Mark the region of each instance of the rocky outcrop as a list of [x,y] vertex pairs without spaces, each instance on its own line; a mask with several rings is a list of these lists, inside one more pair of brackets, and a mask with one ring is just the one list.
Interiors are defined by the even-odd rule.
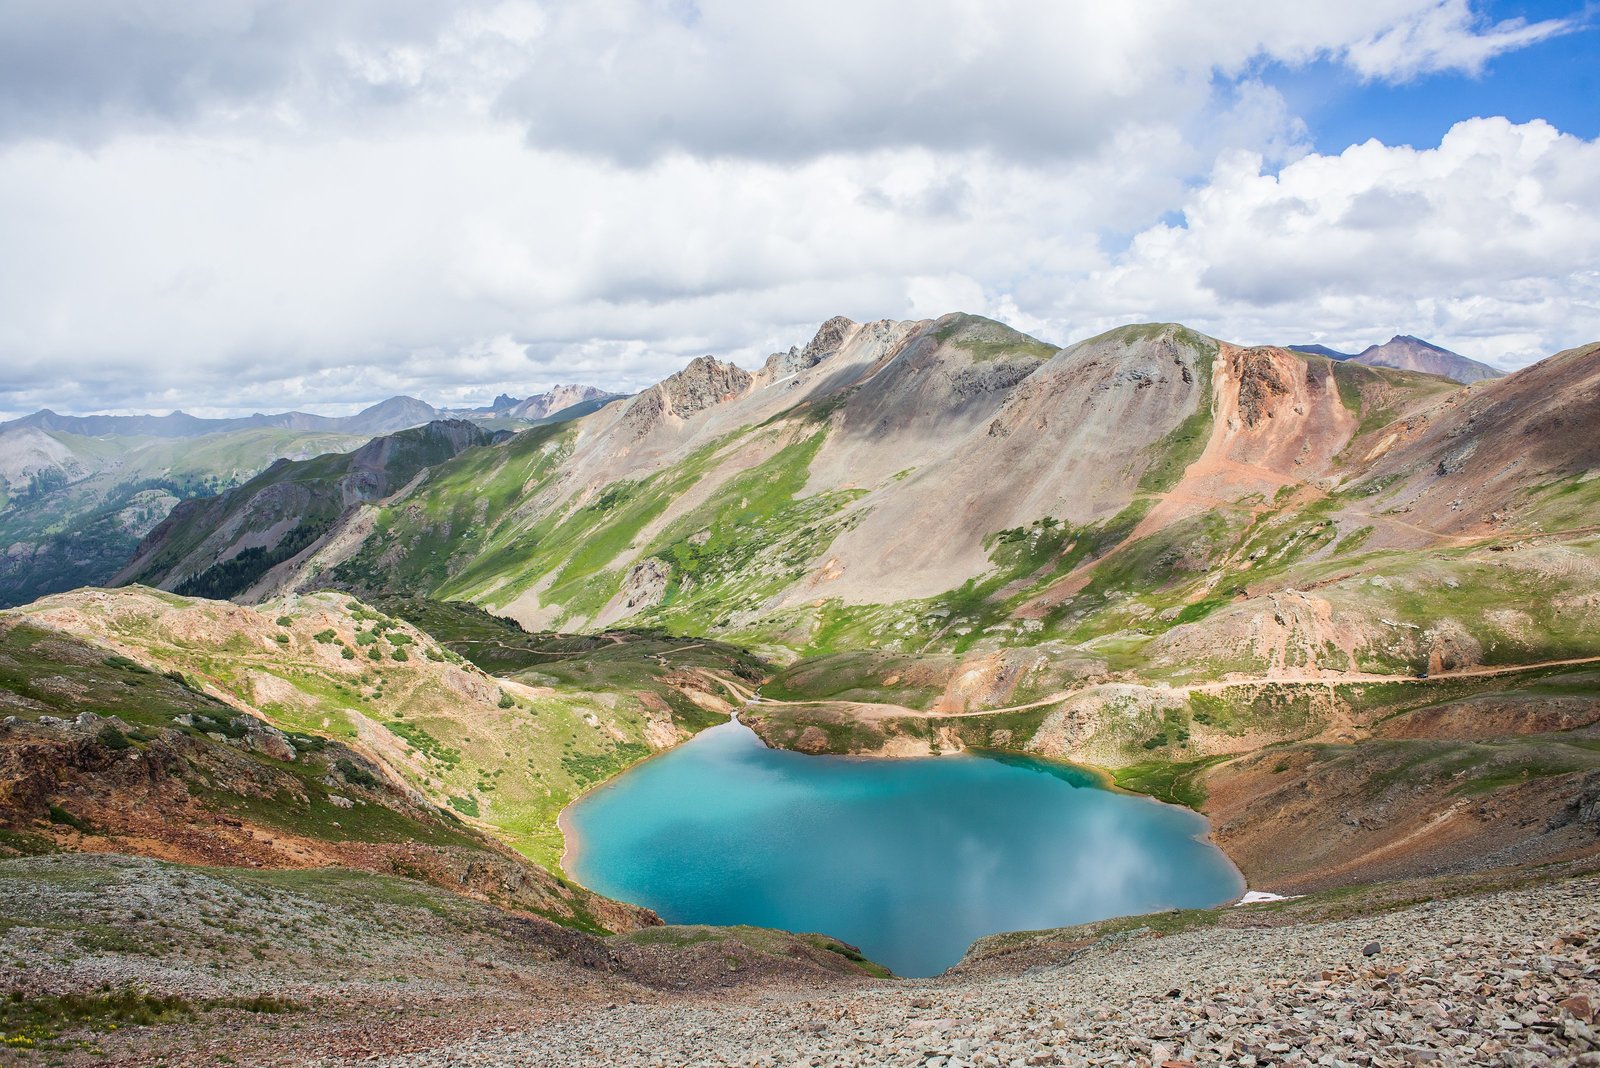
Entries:
[[769,356],[762,371],[772,378],[781,378],[814,367],[839,351],[857,328],[857,323],[843,316],[836,316],[826,321],[805,348],[793,347],[786,353],[776,353]]
[[708,355],[694,359],[684,370],[669,377],[658,388],[667,409],[677,418],[686,418],[709,407],[726,402],[744,393],[751,386],[752,376],[741,368]]
[[1254,428],[1264,419],[1271,418],[1273,413],[1273,399],[1289,392],[1292,385],[1268,350],[1256,349],[1239,349],[1233,354],[1235,375],[1238,382],[1239,410],[1247,427]]
[[623,425],[636,437],[645,435],[667,419],[684,420],[700,412],[739,397],[750,389],[754,376],[737,366],[706,355],[694,359],[688,366],[647,390],[630,403],[623,417]]
[[665,594],[670,568],[664,561],[651,556],[630,568],[624,581],[622,593],[624,604],[629,610],[638,611],[660,602]]

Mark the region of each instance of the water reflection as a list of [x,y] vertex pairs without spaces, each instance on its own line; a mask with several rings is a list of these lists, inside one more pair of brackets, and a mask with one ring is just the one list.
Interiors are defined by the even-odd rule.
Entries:
[[1191,812],[1106,790],[1084,769],[998,752],[918,760],[878,761],[768,751],[745,726],[732,723],[711,729],[675,751],[641,765],[574,806],[571,823],[582,843],[573,874],[599,892],[654,908],[670,922],[748,924],[827,933],[851,942],[901,975],[932,975],[954,963],[973,939],[997,931],[1056,926],[1167,907],[1199,907],[1223,901],[1243,888],[1237,873],[1217,849],[1200,840],[1206,822]]

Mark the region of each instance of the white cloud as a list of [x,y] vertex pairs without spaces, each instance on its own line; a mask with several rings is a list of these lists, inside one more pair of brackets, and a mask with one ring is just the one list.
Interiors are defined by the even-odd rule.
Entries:
[[1552,19],[1531,23],[1519,18],[1490,23],[1473,15],[1467,0],[1449,0],[1408,13],[1377,33],[1346,48],[1345,57],[1350,66],[1365,78],[1392,82],[1408,80],[1422,74],[1443,71],[1458,71],[1476,75],[1494,57],[1575,29],[1575,22],[1565,19]]
[[1489,58],[1573,28],[1573,20],[1487,22],[1464,0],[1346,0],[1338,4],[1284,4],[1277,0],[1234,0],[1226,5],[1185,0],[817,0],[801,5],[782,0],[456,0],[452,4],[410,0],[153,0],[111,6],[92,0],[19,0],[0,6],[0,138],[42,137],[95,145],[129,131],[202,127],[273,134],[346,133],[414,122],[420,114],[480,113],[492,106],[524,127],[531,142],[637,163],[671,153],[795,159],[831,152],[917,146],[939,150],[985,149],[1025,159],[1091,155],[1128,125],[1163,124],[1194,131],[1207,126],[1215,96],[1260,63],[1332,59],[1371,79],[1395,81],[1444,70],[1477,73]]
[[1600,143],[1566,136],[1540,120],[1516,126],[1503,119],[1473,119],[1452,127],[1438,148],[1423,150],[1367,142],[1335,156],[1310,155],[1273,174],[1262,172],[1260,158],[1245,152],[1225,154],[1204,186],[1188,197],[1182,226],[1157,226],[1139,234],[1118,264],[1098,274],[1089,301],[1102,307],[1145,308],[1214,327],[1225,336],[1258,341],[1296,340],[1310,331],[1353,346],[1405,331],[1445,339],[1470,355],[1515,367],[1562,347],[1600,338],[1600,185],[1592,180],[1600,165]]
[[671,152],[781,159],[906,144],[945,150],[983,148],[1018,158],[1067,158],[1093,153],[1129,125],[1162,124],[1195,132],[1209,120],[1216,87],[1268,59],[1293,64],[1324,57],[1349,65],[1364,77],[1394,81],[1441,70],[1477,72],[1488,58],[1563,31],[1567,21],[1481,23],[1464,0],[1354,0],[1336,5],[1240,0],[1224,5],[1167,0],[1123,0],[1115,4],[1053,0],[928,0],[911,6],[899,0],[815,0],[805,5],[747,0],[701,0],[693,5],[640,0],[609,0],[554,8],[537,46],[538,58],[504,91],[499,112],[525,124],[531,144],[562,146],[635,164]]
[[1479,67],[1487,57],[1565,29],[1566,23],[1484,24],[1462,0],[1349,0],[1336,6],[1134,0],[1114,5],[1054,0],[819,0],[815,3],[478,0],[469,3],[149,0],[112,9],[84,0],[0,4],[0,408],[353,406],[398,391],[462,401],[577,379],[637,389],[705,351],[752,362],[801,340],[822,318],[930,315],[958,308],[993,314],[1061,342],[1134,318],[1183,319],[1239,340],[1366,339],[1398,330],[1436,336],[1473,354],[1521,360],[1600,329],[1595,320],[1594,147],[1541,125],[1465,124],[1432,152],[1363,144],[1339,156],[1307,155],[1305,128],[1262,74],[1271,64],[1330,59],[1378,81]]

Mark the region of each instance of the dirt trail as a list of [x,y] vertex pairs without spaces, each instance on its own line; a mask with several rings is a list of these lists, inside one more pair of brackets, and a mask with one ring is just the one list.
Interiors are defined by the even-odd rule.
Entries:
[[[1360,672],[1287,672],[1217,681],[1172,685],[1133,682],[1128,685],[1145,686],[1176,695],[1219,692],[1240,687],[1275,685],[1313,685],[1331,688],[1340,685],[1366,683],[1392,683],[1419,684],[1457,679],[1491,677],[1549,668],[1600,664],[1600,655],[1512,665],[1480,666],[1434,673],[1426,677]],[[1055,693],[1032,702],[1001,707],[961,711],[925,711],[892,704],[830,700],[790,701],[771,699],[754,694],[746,700],[753,705],[821,707],[847,710],[863,718],[897,718],[942,719],[969,718],[1023,711],[1059,703],[1102,684],[1097,683]],[[733,689],[725,680],[717,679],[722,683]]]
[[707,669],[701,668],[690,668],[689,672],[726,689],[737,701],[747,704],[760,702],[759,694]]

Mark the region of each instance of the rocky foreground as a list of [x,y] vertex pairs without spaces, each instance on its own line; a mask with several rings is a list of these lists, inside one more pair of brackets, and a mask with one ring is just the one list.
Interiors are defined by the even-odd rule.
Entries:
[[975,974],[849,990],[821,998],[769,991],[750,998],[724,997],[713,1003],[615,1004],[576,1010],[533,1028],[505,1030],[381,1063],[400,1065],[927,1065],[938,1068],[1051,1065],[1515,1065],[1600,1064],[1600,1037],[1593,1021],[1600,1002],[1600,881],[1592,878],[1406,908],[1378,916],[1313,925],[1228,929],[1207,927],[1151,938],[1147,929],[1116,934],[1075,950],[1030,947],[1017,955],[1021,973],[1007,975],[1004,958],[988,960]]
[[478,1065],[927,1065],[931,1066],[1138,1065],[1600,1065],[1600,874],[1591,862],[1331,891],[1288,902],[1157,915],[983,939],[957,968],[936,980],[886,980],[833,940],[743,928],[661,927],[601,939],[408,880],[333,869],[268,872],[77,855],[0,861],[0,1064],[435,1066]]

